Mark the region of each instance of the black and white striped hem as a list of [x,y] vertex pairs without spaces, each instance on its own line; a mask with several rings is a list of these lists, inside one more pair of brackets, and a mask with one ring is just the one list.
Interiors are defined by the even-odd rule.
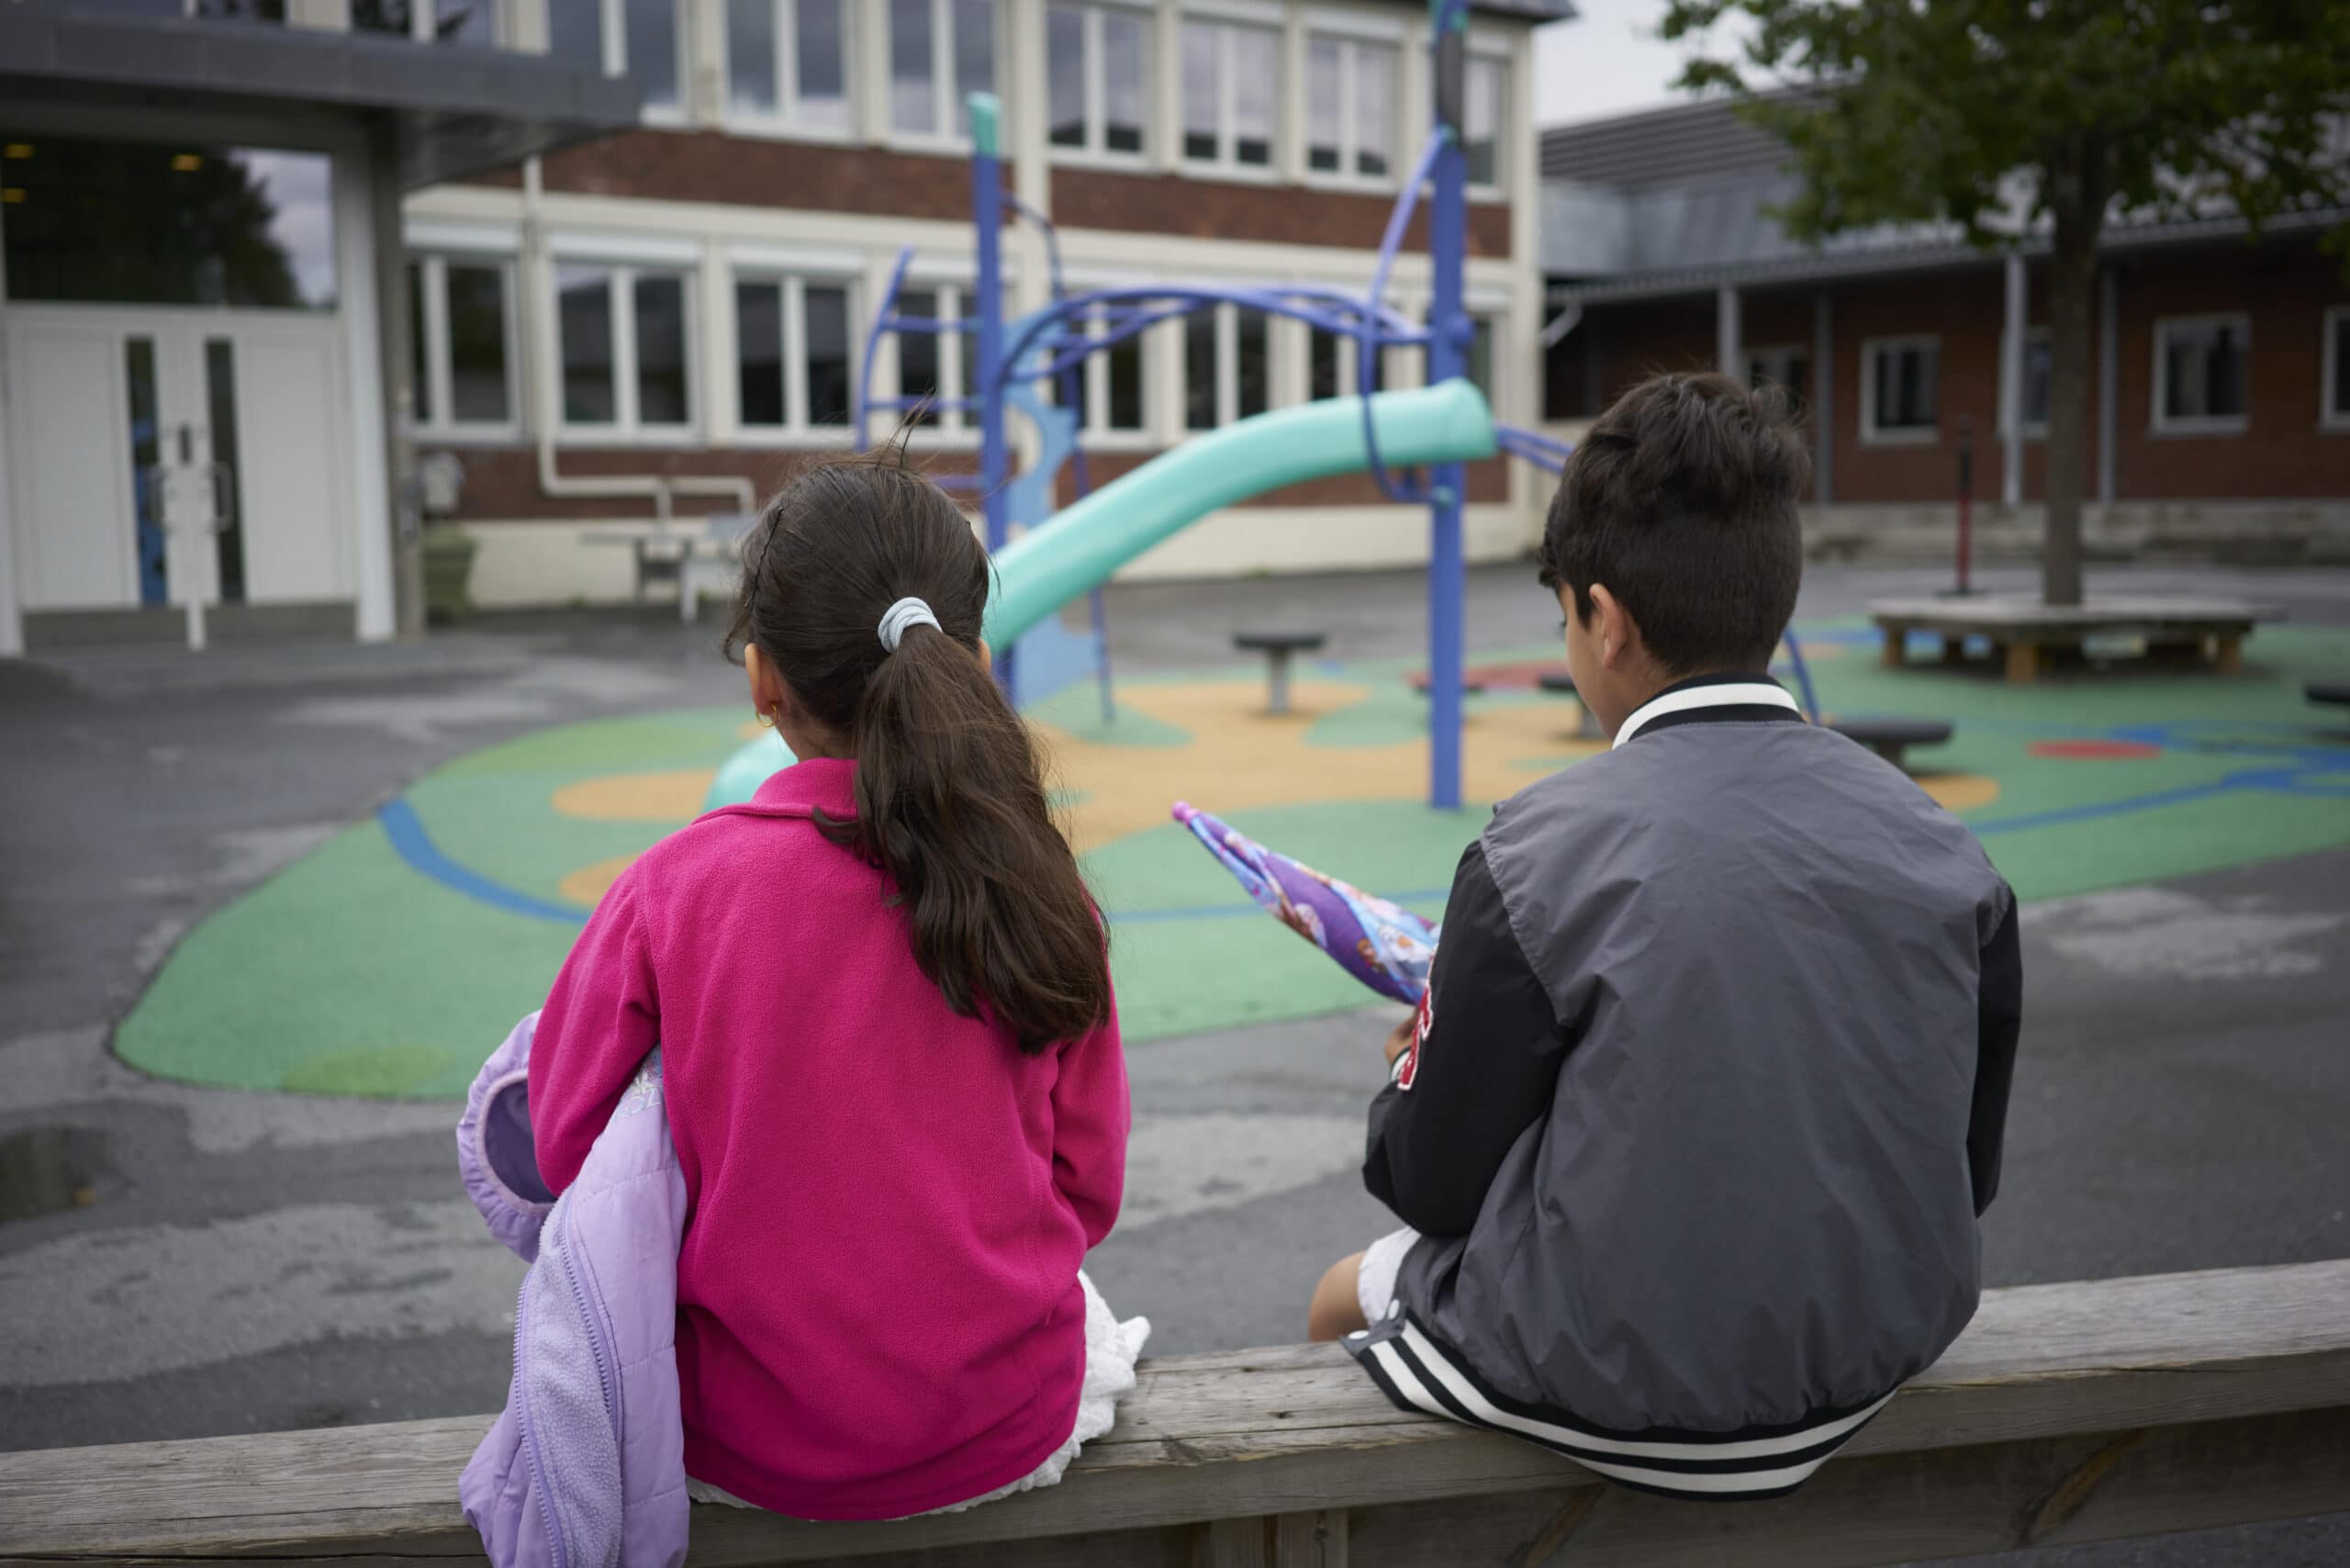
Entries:
[[1427,1334],[1407,1314],[1400,1313],[1345,1339],[1345,1347],[1398,1408],[1437,1416],[1538,1443],[1628,1487],[1673,1497],[1707,1500],[1751,1500],[1785,1495],[1802,1484],[1890,1402],[1891,1391],[1857,1409],[1818,1413],[1794,1426],[1750,1428],[1719,1434],[1687,1432],[1611,1433],[1552,1407],[1526,1404],[1493,1390],[1452,1351]]

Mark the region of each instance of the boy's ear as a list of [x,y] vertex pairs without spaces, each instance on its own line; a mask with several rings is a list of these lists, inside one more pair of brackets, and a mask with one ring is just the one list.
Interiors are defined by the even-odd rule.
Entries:
[[1594,582],[1586,591],[1593,608],[1588,629],[1592,640],[1599,645],[1603,667],[1613,670],[1625,668],[1639,646],[1639,631],[1624,604],[1603,584]]

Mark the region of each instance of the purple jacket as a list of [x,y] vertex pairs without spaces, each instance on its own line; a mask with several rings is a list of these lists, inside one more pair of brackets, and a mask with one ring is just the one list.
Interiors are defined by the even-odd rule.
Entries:
[[507,1405],[460,1479],[460,1502],[496,1568],[679,1568],[687,1553],[688,1505],[674,1337],[677,1253],[687,1215],[686,1188],[665,1118],[658,1049],[646,1059],[594,1146],[577,1179],[558,1199],[549,1193],[535,1163],[526,1075],[538,1014],[524,1017],[479,1072],[457,1130],[461,1175],[494,1236],[531,1264],[518,1299],[513,1372]]

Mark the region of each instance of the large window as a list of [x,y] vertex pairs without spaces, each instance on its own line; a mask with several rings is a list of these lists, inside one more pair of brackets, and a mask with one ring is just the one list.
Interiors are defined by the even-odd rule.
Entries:
[[671,270],[564,263],[556,267],[559,350],[562,371],[562,422],[569,428],[622,433],[682,430],[693,416],[688,279],[684,273]]
[[2164,319],[2155,323],[2154,428],[2158,433],[2237,433],[2247,428],[2248,317],[2239,314]]
[[1270,320],[1263,311],[1228,305],[1193,312],[1184,319],[1184,402],[1186,429],[1206,431],[1265,411],[1270,407],[1272,380]]
[[889,0],[890,121],[893,133],[922,138],[968,134],[967,95],[975,91],[993,91],[995,47],[993,0]]
[[2323,339],[2321,424],[2329,429],[2350,428],[2350,305],[2330,308],[2323,317]]
[[740,125],[775,125],[803,130],[845,133],[850,129],[845,0],[727,0],[725,14],[726,111],[731,122]]
[[[1308,395],[1315,399],[1359,395],[1360,342],[1351,336],[1315,331],[1310,338]],[[1375,355],[1372,370],[1372,390],[1379,390],[1385,384],[1383,357]]]
[[[2023,342],[2020,383],[2023,419],[2022,432],[2027,439],[2044,439],[2048,433],[2049,387],[2051,352],[2049,333],[2045,327],[2027,330]],[[2008,402],[2002,368],[1998,429],[2003,436],[2009,427],[2014,413]],[[2003,331],[2000,341],[2003,357],[2006,341]]]
[[1212,21],[1186,20],[1182,25],[1183,154],[1190,162],[1232,168],[1269,169],[1272,165],[1280,71],[1280,36],[1265,28]]
[[649,118],[677,118],[683,104],[681,68],[686,6],[677,0],[545,0],[550,54],[579,69],[629,76],[642,85],[643,109]]
[[1862,346],[1863,373],[1862,436],[1864,442],[1882,444],[1929,443],[1936,439],[1938,425],[1939,340],[1931,337],[1867,340]]
[[1398,50],[1393,45],[1359,39],[1314,36],[1308,39],[1306,67],[1308,168],[1315,173],[1385,181],[1392,178],[1397,122]]
[[0,189],[5,189],[5,263],[7,291],[17,300],[295,308],[332,308],[337,299],[331,168],[326,154],[218,146],[81,140],[12,132],[0,126]]
[[785,277],[742,276],[735,283],[738,420],[749,431],[845,428],[850,423],[852,375],[851,291],[847,282]]
[[1779,387],[1788,399],[1792,411],[1799,412],[1806,407],[1808,396],[1809,352],[1804,346],[1778,345],[1746,349],[1748,386],[1757,389],[1772,386]]
[[515,428],[514,324],[509,264],[496,258],[423,255],[408,263],[415,361],[414,411],[419,431],[431,436],[510,434]]
[[1464,361],[1464,375],[1486,398],[1489,408],[1494,407],[1496,394],[1493,372],[1494,325],[1493,318],[1483,315],[1471,315],[1472,335]]
[[1504,174],[1501,148],[1508,122],[1506,93],[1507,67],[1505,61],[1473,56],[1466,62],[1465,97],[1462,131],[1468,185],[1491,190],[1501,185]]
[[1113,156],[1140,156],[1147,147],[1149,13],[1113,5],[1070,6],[1055,4],[1046,12],[1049,137],[1053,146]]

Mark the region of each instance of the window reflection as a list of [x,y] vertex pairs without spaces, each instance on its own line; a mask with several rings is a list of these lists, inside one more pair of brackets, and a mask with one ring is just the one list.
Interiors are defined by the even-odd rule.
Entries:
[[271,308],[331,308],[336,302],[331,168],[326,154],[254,149],[103,141],[6,133],[6,182],[11,193],[5,235],[6,284],[10,297],[21,300],[235,306]]

